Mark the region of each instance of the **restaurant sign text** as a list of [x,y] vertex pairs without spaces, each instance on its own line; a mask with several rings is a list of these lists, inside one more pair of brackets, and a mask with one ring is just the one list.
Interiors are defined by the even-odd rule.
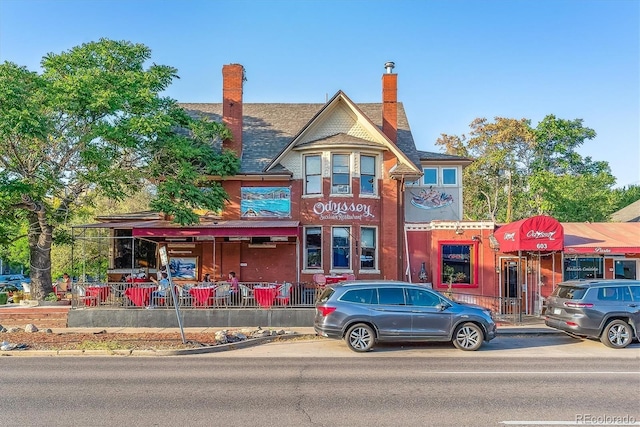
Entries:
[[330,201],[326,202],[317,202],[313,208],[313,212],[323,220],[361,220],[364,218],[374,218],[374,216],[371,212],[371,206],[364,203]]

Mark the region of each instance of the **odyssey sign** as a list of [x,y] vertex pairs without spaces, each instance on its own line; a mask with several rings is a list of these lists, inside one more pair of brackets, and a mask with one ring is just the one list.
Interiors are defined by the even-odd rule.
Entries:
[[[526,235],[527,238],[534,239],[542,239],[555,240],[554,237],[557,231],[550,231],[546,232],[542,231],[529,230]],[[507,233],[504,233],[504,241],[515,241],[515,232],[511,232]]]
[[371,212],[371,206],[363,203],[335,202],[331,200],[327,202],[319,202],[314,205],[313,212],[321,218],[319,219],[358,220],[365,218],[374,218],[374,216]]

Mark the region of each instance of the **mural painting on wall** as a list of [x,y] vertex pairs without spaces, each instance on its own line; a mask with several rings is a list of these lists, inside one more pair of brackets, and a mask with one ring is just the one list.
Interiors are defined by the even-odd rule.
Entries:
[[241,190],[241,216],[246,218],[249,217],[274,218],[287,218],[291,217],[291,187],[243,187]]
[[406,219],[408,221],[454,220],[459,220],[458,204],[454,203],[454,199],[453,195],[441,189],[431,186],[427,188],[411,188],[405,193]]
[[196,279],[197,271],[197,258],[193,257],[172,257],[169,263],[169,267],[171,274],[172,278],[177,279]]

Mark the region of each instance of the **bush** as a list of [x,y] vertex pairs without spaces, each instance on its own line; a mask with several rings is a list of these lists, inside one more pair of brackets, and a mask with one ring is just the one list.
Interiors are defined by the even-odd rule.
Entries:
[[56,296],[55,292],[51,292],[43,299],[46,301],[58,301],[57,294]]

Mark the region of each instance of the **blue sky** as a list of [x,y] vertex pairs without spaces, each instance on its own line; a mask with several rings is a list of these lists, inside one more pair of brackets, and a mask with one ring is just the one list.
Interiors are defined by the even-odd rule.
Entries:
[[418,149],[429,151],[441,151],[433,144],[441,133],[456,135],[468,133],[471,121],[478,117],[530,118],[534,126],[548,113],[564,119],[581,119],[599,135],[579,148],[580,154],[608,162],[618,181],[616,186],[640,185],[640,0],[483,0],[395,0],[293,1],[67,0],[0,0],[0,61],[11,61],[38,71],[41,57],[50,52],[58,53],[101,37],[142,43],[152,48],[152,61],[176,67],[180,76],[166,93],[180,102],[221,102],[223,64],[240,63],[246,68],[245,102],[323,102],[341,89],[355,102],[381,102],[381,79],[386,61],[395,61],[398,78],[398,99],[404,104]]

